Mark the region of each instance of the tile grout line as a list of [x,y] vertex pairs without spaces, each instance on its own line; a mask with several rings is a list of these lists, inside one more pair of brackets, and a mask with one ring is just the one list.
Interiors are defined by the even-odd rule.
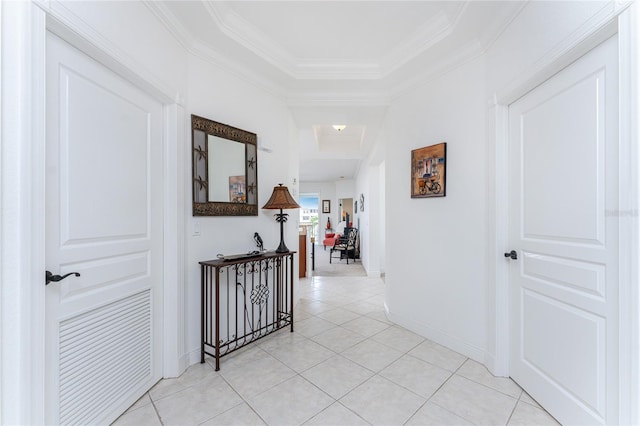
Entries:
[[[261,420],[265,425],[269,425],[266,421],[254,408],[234,386],[219,372],[214,371],[238,396]],[[213,419],[226,412],[241,405],[240,403],[207,420],[206,421]],[[256,346],[264,352],[268,354],[268,353],[258,346]],[[200,422],[203,423],[205,422]]]
[[[510,398],[514,399],[518,402],[520,397],[515,397],[500,390],[492,387],[483,383],[477,381],[461,374],[457,374],[457,370],[456,373],[458,376],[470,381],[481,386],[499,393]],[[519,387],[520,391],[524,391],[523,390],[520,386],[516,384]],[[493,376],[493,377],[498,378],[497,376]]]
[[520,400],[523,391],[522,390],[519,396],[514,405],[513,409],[512,409],[508,418],[505,424],[505,426],[509,424],[513,415],[514,414]]
[[159,422],[161,425],[165,425],[164,424],[157,408],[155,404],[155,401],[151,397],[149,393],[149,398],[153,407],[154,411],[155,412]]
[[[426,406],[437,392],[441,390],[444,385],[451,379],[462,366],[464,362],[453,372],[448,371],[450,370],[442,369],[447,371],[451,373],[440,385],[427,399],[413,414],[404,424],[406,424],[425,406]],[[456,414],[443,407],[441,407],[437,404],[434,404],[452,414],[458,416]],[[411,356],[419,360],[421,359],[407,353],[407,355]],[[435,365],[423,360],[420,361],[426,362],[431,365]],[[442,367],[435,366],[441,369]],[[459,417],[463,418],[460,415]]]

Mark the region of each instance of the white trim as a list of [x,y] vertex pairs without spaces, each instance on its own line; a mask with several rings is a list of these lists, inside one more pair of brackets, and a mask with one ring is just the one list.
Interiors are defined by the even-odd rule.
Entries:
[[41,331],[44,321],[44,218],[41,213],[44,209],[44,131],[45,127],[44,106],[44,80],[45,18],[43,13],[30,2],[2,2],[2,112],[2,149],[1,182],[2,212],[0,216],[1,244],[0,270],[2,314],[1,324],[2,330],[2,373],[0,384],[2,388],[2,416],[0,424],[43,424],[44,378],[44,340]]
[[489,146],[489,153],[488,158],[492,158],[496,166],[493,181],[489,180],[489,184],[494,186],[487,191],[490,195],[489,204],[489,229],[493,230],[493,238],[490,242],[488,252],[488,269],[489,283],[494,283],[495,287],[494,308],[495,315],[490,322],[490,328],[495,334],[494,347],[488,348],[491,352],[485,364],[495,376],[509,376],[509,298],[508,275],[505,265],[505,259],[502,254],[509,250],[508,231],[509,212],[508,205],[508,109],[506,105],[496,104],[490,107],[488,117],[493,119],[488,126],[494,137],[488,136],[488,142],[495,138],[494,146]]
[[569,37],[559,44],[531,67],[516,80],[504,89],[495,94],[496,103],[506,105],[512,103],[543,82],[616,33],[617,29],[616,17],[621,11],[615,9],[613,3],[609,3]]
[[182,103],[181,95],[177,89],[164,84],[153,74],[136,60],[125,53],[68,9],[62,2],[51,0],[40,5],[47,15],[47,29],[68,43],[113,71],[134,85],[164,104],[177,103]]
[[184,358],[187,363],[187,365],[191,366],[189,365],[199,364],[201,359],[201,349],[200,347],[191,350],[185,354]]
[[185,224],[184,210],[185,202],[185,193],[184,189],[186,172],[184,166],[185,123],[184,121],[185,113],[183,108],[176,104],[164,106],[165,139],[164,148],[164,266],[163,308],[163,377],[178,377],[187,367],[183,360],[183,355],[185,351],[185,334],[184,289],[185,275],[184,266],[185,252],[184,248]]
[[619,283],[628,285],[620,285],[619,304],[619,339],[620,411],[619,424],[638,424],[640,420],[640,314],[640,293],[638,289],[640,274],[638,263],[640,252],[639,200],[640,176],[638,169],[640,162],[640,128],[638,124],[640,97],[639,77],[640,69],[639,59],[640,39],[640,7],[635,3],[619,17],[619,119],[619,135],[620,139],[619,168],[620,191],[619,196],[619,212],[627,212],[619,218],[620,229],[619,242]]

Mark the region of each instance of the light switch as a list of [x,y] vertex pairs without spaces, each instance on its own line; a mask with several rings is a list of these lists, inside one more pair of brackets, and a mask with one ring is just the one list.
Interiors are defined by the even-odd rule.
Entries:
[[195,236],[200,236],[200,222],[198,221],[193,221],[193,231],[192,235]]

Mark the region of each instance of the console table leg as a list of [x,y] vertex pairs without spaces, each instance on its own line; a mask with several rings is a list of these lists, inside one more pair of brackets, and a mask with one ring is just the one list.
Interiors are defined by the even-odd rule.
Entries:
[[[292,253],[290,256],[290,269],[288,282],[290,287],[290,306],[289,308],[291,324],[290,332],[294,332],[294,292],[293,283],[294,269],[293,265],[294,261],[294,257]],[[312,260],[313,263],[313,257]]]

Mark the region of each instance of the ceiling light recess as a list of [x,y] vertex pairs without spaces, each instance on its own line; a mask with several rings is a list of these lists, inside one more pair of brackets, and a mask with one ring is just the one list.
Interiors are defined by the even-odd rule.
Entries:
[[332,127],[339,132],[340,132],[346,128],[346,125],[342,125],[344,124],[340,125],[333,125]]

